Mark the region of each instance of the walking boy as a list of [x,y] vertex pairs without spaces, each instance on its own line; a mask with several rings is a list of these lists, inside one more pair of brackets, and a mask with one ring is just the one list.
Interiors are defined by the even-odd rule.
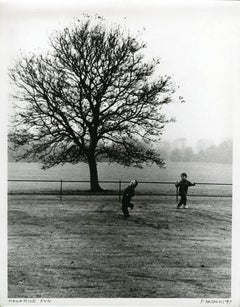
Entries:
[[129,217],[130,216],[129,213],[128,208],[129,206],[132,210],[134,206],[132,203],[130,203],[132,197],[134,196],[135,192],[135,188],[136,188],[138,184],[137,180],[132,180],[129,184],[129,185],[124,191],[122,199],[122,211],[125,217]]
[[181,181],[177,181],[175,185],[178,189],[179,187],[179,196],[181,197],[180,202],[179,202],[177,207],[178,209],[182,207],[183,204],[184,208],[185,209],[189,208],[188,207],[186,203],[187,203],[187,195],[188,187],[190,186],[194,186],[197,184],[195,183],[191,183],[191,182],[187,180],[187,175],[186,173],[182,173],[181,176]]

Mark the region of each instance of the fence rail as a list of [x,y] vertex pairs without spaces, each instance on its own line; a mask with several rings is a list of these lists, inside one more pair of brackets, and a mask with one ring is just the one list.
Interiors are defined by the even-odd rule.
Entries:
[[[64,195],[88,195],[93,194],[89,191],[83,190],[85,191],[70,191],[65,189],[64,193],[64,183],[90,183],[90,180],[66,180],[60,179],[62,180],[38,179],[8,179],[8,182],[12,182],[41,183],[59,183],[59,190],[54,193],[50,191],[50,192],[39,191],[37,190],[33,192],[29,191],[22,192],[16,191],[18,192],[7,192],[11,195],[27,195],[25,194],[32,195],[48,195],[50,194],[55,195],[59,195],[61,202]],[[122,185],[127,183],[130,181],[114,180],[99,180],[99,183],[107,184],[116,184],[118,188],[112,191],[106,190],[102,192],[98,192],[93,195],[118,195],[120,201],[121,201],[122,189]],[[135,193],[141,195],[164,196],[176,196],[176,201],[177,199],[178,190],[176,189],[175,193],[162,193],[154,192],[148,193],[145,191]],[[169,181],[138,181],[139,184],[144,184],[171,185],[175,185],[175,182]],[[222,195],[214,193],[209,195],[205,194],[191,194],[190,197],[232,197],[231,194]],[[214,186],[232,186],[232,183],[198,182],[197,185]]]

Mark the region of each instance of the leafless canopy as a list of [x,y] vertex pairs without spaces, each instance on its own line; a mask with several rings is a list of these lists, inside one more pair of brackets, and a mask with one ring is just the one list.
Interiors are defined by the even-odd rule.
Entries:
[[[50,40],[50,50],[44,55],[33,55],[21,58],[17,65],[10,70],[10,76],[19,90],[16,95],[18,110],[10,136],[10,140],[17,146],[26,145],[28,150],[20,157],[32,161],[41,161],[45,169],[64,162],[76,163],[83,161],[89,164],[92,183],[98,180],[96,162],[102,160],[141,167],[142,163],[156,163],[162,167],[163,162],[159,154],[149,145],[160,140],[163,127],[168,121],[162,113],[161,108],[164,104],[170,103],[174,89],[169,76],[159,77],[153,77],[155,68],[159,65],[159,60],[154,60],[150,63],[144,62],[144,57],[142,51],[146,46],[136,38],[125,33],[120,26],[108,28],[101,20],[93,22],[89,19],[82,22],[78,21],[72,26],[56,33]],[[91,189],[98,189],[98,183],[96,187],[93,183]]]

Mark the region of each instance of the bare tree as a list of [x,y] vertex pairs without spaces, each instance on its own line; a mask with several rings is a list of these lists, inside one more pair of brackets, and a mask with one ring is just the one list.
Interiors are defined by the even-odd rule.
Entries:
[[74,25],[56,33],[50,39],[50,50],[44,55],[23,56],[10,71],[10,76],[19,90],[15,96],[18,110],[10,134],[10,139],[15,145],[16,151],[19,146],[27,145],[28,150],[18,158],[43,162],[43,169],[68,162],[75,163],[82,161],[88,163],[90,171],[91,191],[102,190],[98,182],[97,161],[104,161],[115,162],[130,166],[142,167],[142,163],[156,163],[161,167],[164,163],[160,156],[151,146],[152,142],[160,140],[164,126],[169,120],[162,114],[161,107],[171,102],[174,88],[169,76],[154,77],[154,68],[160,64],[157,59],[149,63],[143,61],[144,56],[141,52],[146,46],[137,38],[125,33],[120,26],[108,28],[103,21],[93,22],[89,19],[82,22],[78,21]]

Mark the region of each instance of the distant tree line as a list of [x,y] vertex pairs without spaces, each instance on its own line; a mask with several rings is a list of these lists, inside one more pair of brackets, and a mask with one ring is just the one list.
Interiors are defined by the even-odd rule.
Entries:
[[232,150],[233,144],[231,139],[226,139],[217,145],[206,139],[202,139],[197,142],[194,148],[190,146],[186,145],[186,139],[180,138],[171,143],[169,142],[163,142],[158,148],[164,158],[173,162],[204,162],[227,163],[232,163]]
[[[206,139],[202,139],[198,140],[194,147],[186,145],[186,139],[182,138],[179,138],[172,142],[163,141],[158,147],[157,150],[161,155],[163,159],[174,162],[203,162],[228,163],[232,163],[232,148],[233,146],[232,139],[227,139],[223,141],[217,145]],[[8,161],[13,163],[16,159],[16,154],[11,148],[11,142],[8,151]],[[23,154],[26,149],[23,145],[19,150],[18,155]]]

